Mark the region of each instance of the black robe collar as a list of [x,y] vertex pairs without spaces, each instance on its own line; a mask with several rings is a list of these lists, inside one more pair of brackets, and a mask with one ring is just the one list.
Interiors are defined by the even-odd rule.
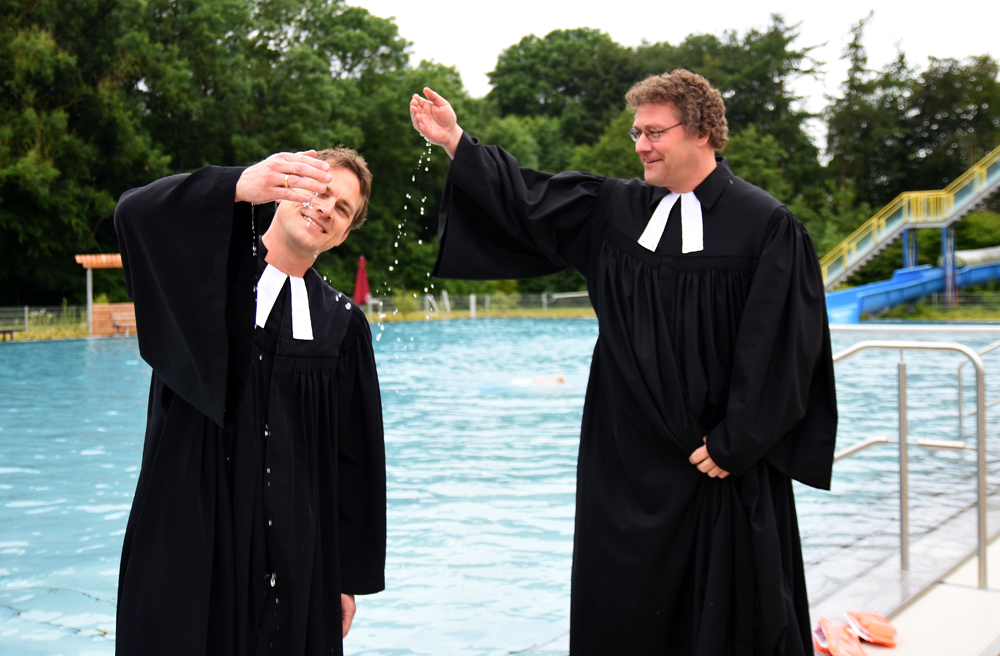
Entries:
[[[731,171],[725,158],[720,156],[716,156],[716,168],[695,188],[694,192],[702,206],[703,213],[710,210],[720,197],[726,188],[733,184],[734,175]],[[657,187],[652,194],[649,205],[652,212],[662,199],[670,192],[666,187]]]

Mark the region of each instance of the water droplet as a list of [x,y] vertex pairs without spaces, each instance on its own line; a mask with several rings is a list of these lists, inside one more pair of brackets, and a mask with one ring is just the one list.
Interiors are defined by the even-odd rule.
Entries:
[[345,308],[349,310],[351,309],[351,303],[346,303]]
[[394,269],[394,267],[393,266],[389,266],[389,271],[393,271]]
[[268,520],[268,526],[272,526],[272,520]]
[[398,241],[397,241],[395,242],[394,243],[394,247],[398,248]]
[[424,167],[424,171],[426,172],[430,170],[429,169],[428,167]]
[[276,581],[276,574],[272,573],[271,577],[270,582],[271,587],[275,587]]
[[423,291],[426,293],[429,291],[427,287],[425,287]]
[[408,193],[405,195],[407,199],[411,199],[411,195]]
[[419,245],[422,245],[422,239],[419,239],[418,242]]
[[381,333],[380,333],[376,335],[376,341],[380,341],[381,337],[382,337]]
[[271,471],[271,469],[269,468],[267,468],[266,471],[269,475]]
[[411,181],[414,182],[415,182],[415,175],[411,176]]

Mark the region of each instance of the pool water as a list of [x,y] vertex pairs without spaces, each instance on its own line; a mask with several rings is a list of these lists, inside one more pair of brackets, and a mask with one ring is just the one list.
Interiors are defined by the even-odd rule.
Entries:
[[[388,546],[385,593],[358,598],[358,616],[344,647],[347,654],[434,655],[566,654],[576,459],[582,405],[597,326],[594,320],[494,320],[387,324],[373,327],[383,396],[388,474]],[[113,654],[116,586],[121,545],[140,461],[150,372],[133,338],[2,345],[0,349],[0,637],[0,654]],[[824,560],[849,548],[860,569],[893,553],[898,543],[897,463],[895,447],[882,446],[836,466],[832,493],[796,487],[810,591],[834,586],[852,572],[823,570]],[[841,413],[840,448],[875,434],[896,434],[896,352],[864,353],[837,366]],[[911,525],[914,536],[974,503],[975,452],[933,452],[911,449]],[[910,436],[956,439],[955,372],[961,359],[951,354],[909,356]],[[1000,338],[999,333],[921,334],[920,340],[960,341],[978,348]],[[997,430],[990,420],[991,485],[997,486]],[[835,333],[835,351],[873,334]],[[971,367],[966,366],[966,401],[973,396]],[[967,439],[975,433],[973,418],[964,423]],[[988,398],[1000,395],[1000,385],[993,385]]]

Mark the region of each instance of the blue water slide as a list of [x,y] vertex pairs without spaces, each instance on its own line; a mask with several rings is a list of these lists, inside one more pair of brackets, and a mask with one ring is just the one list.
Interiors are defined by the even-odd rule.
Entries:
[[[862,314],[874,315],[903,303],[915,303],[928,294],[945,291],[944,269],[929,265],[897,269],[891,279],[829,293],[825,296],[830,324],[858,324]],[[1000,278],[1000,261],[986,264],[972,265],[956,270],[956,285],[958,289],[986,283]]]

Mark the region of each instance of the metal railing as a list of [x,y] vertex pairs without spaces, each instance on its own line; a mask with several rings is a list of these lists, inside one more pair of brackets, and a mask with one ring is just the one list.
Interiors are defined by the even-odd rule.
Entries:
[[25,330],[31,326],[67,324],[75,324],[86,320],[85,306],[65,305],[67,306],[26,306],[0,307],[0,329]]
[[569,299],[576,299],[585,298],[589,299],[589,292],[585,291],[580,291],[578,292],[567,292],[561,293],[543,292],[541,295],[542,311],[546,313],[550,304],[560,300]]
[[905,226],[946,227],[977,203],[996,192],[1000,185],[1000,146],[991,152],[942,190],[904,192],[880,210],[820,260],[820,264],[825,285],[829,289],[852,273],[871,253],[876,252],[893,241]]
[[554,310],[581,310],[593,312],[587,291],[562,293],[545,292],[541,293],[516,293],[493,292],[486,294],[450,294],[444,289],[437,294],[408,292],[397,296],[369,297],[364,306],[369,316],[389,317],[401,314],[411,318],[417,313],[426,318],[452,316],[453,312],[472,318],[504,316],[526,316],[524,311],[540,310],[542,315]]
[[[834,362],[840,362],[865,350],[875,349],[900,350],[900,361],[898,365],[898,402],[899,424],[898,433],[900,480],[900,558],[902,570],[909,570],[909,514],[908,447],[912,445],[928,449],[975,450],[977,454],[977,525],[978,587],[985,590],[987,586],[987,495],[985,368],[979,353],[967,346],[952,342],[875,341],[870,340],[860,342],[834,355]],[[976,378],[976,406],[977,426],[975,447],[969,447],[964,442],[947,440],[918,440],[912,443],[908,439],[906,388],[906,365],[903,359],[903,351],[930,351],[959,353],[966,357],[964,362],[972,362]],[[834,462],[851,457],[877,444],[894,443],[889,437],[873,437],[835,453]],[[960,400],[959,415],[961,422],[962,408]],[[959,391],[962,386],[959,373]]]

